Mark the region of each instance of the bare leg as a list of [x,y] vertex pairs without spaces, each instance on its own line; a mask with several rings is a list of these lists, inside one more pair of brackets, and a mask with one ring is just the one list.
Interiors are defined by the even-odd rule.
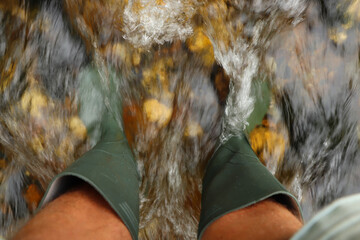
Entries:
[[223,216],[212,223],[205,231],[202,238],[203,240],[238,239],[242,239],[261,240],[265,239],[272,240],[288,239],[303,226],[302,225],[301,221],[282,205],[271,199],[267,199],[251,206],[232,212]]
[[82,183],[77,187],[60,196],[48,205],[42,210],[19,231],[14,238],[14,240],[35,240],[46,239],[50,240],[61,239],[102,239],[106,240],[119,239],[132,239],[128,230],[121,220],[103,198],[89,185]]

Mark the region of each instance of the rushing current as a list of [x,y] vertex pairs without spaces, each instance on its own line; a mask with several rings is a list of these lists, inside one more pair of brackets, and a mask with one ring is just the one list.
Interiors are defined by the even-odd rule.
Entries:
[[32,216],[51,179],[99,141],[101,117],[106,110],[112,112],[125,133],[134,153],[141,179],[140,188],[140,239],[195,239],[200,212],[201,184],[206,164],[214,151],[218,141],[224,142],[232,136],[245,132],[248,136],[253,149],[265,166],[299,199],[304,211],[305,220],[310,219],[316,212],[336,199],[360,190],[360,0],[183,0],[101,0],[97,1],[77,0],[46,1],[36,0],[0,0],[0,236],[9,237]]

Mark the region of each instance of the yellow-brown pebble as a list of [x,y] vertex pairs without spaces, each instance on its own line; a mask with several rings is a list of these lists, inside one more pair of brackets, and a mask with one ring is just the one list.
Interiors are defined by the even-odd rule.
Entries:
[[201,126],[196,122],[190,122],[186,127],[184,132],[184,136],[187,137],[191,137],[202,136],[203,134],[203,130]]
[[34,91],[31,97],[31,105],[30,114],[32,117],[37,118],[41,117],[41,109],[46,108],[48,104],[48,101],[46,96],[37,91],[35,93]]
[[278,163],[282,162],[284,155],[286,146],[286,142],[285,137],[274,129],[262,126],[258,126],[250,134],[249,139],[253,150],[257,155],[263,164],[266,164],[266,161],[263,156],[264,152],[266,152],[276,158]]
[[20,101],[20,106],[24,112],[30,111],[30,116],[34,118],[41,118],[42,114],[42,109],[44,109],[48,106],[49,102],[47,96],[43,94],[40,90],[36,88],[31,87],[26,90],[26,91],[23,95]]
[[67,138],[64,138],[58,147],[55,152],[56,156],[63,160],[64,162],[68,162],[69,153],[74,153],[75,149],[74,147],[74,143],[70,137],[65,137]]
[[85,126],[81,120],[78,116],[73,116],[69,121],[69,127],[72,133],[79,139],[83,140],[86,138],[87,134],[87,130]]
[[145,113],[147,118],[150,122],[159,124],[161,127],[166,126],[169,122],[171,118],[172,114],[172,108],[168,107],[157,100],[155,99],[149,99],[144,102],[143,109]]
[[44,149],[43,142],[44,142],[41,136],[34,136],[36,137],[32,138],[31,142],[31,146],[34,151],[38,154],[44,151]]
[[213,65],[215,60],[214,55],[213,47],[211,42],[209,38],[206,36],[201,28],[197,28],[199,29],[196,29],[192,37],[189,38],[186,42],[187,46],[189,50],[198,54],[200,54],[201,57],[205,66],[211,66]]
[[35,210],[42,199],[43,193],[35,184],[30,184],[32,185],[29,185],[25,192],[24,197],[28,206],[30,210]]

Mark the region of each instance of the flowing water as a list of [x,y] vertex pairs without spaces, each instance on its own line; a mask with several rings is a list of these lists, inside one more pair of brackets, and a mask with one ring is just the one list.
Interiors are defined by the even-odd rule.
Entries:
[[124,130],[135,155],[141,179],[140,188],[140,239],[195,239],[200,210],[201,182],[204,170],[218,140],[224,142],[232,135],[247,131],[254,151],[274,175],[299,198],[307,220],[320,209],[339,197],[359,191],[360,174],[360,65],[360,0],[309,1],[305,0],[211,0],[205,1],[149,0],[107,0],[95,1],[77,0],[49,1],[1,0],[0,5],[0,182],[0,233],[9,236],[31,217],[50,180],[95,144],[99,138],[101,116],[108,110],[112,112]]

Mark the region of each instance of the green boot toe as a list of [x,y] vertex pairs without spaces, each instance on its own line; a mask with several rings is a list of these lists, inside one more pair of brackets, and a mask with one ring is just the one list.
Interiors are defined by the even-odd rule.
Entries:
[[63,193],[77,181],[80,179],[91,185],[100,193],[122,220],[127,227],[131,234],[133,239],[138,239],[139,219],[139,177],[136,164],[134,157],[123,132],[111,114],[107,113],[103,118],[101,139],[94,148],[86,153],[69,167],[64,171],[55,177],[50,185],[41,202],[39,208],[51,201]]
[[233,137],[224,144],[219,147],[208,164],[203,181],[203,187],[201,213],[198,231],[198,237],[201,238],[206,228],[217,219],[230,212],[244,208],[268,198],[273,197],[279,202],[286,206],[296,215],[301,217],[300,208],[295,197],[290,194],[265,167],[261,163],[251,148],[245,136]]

